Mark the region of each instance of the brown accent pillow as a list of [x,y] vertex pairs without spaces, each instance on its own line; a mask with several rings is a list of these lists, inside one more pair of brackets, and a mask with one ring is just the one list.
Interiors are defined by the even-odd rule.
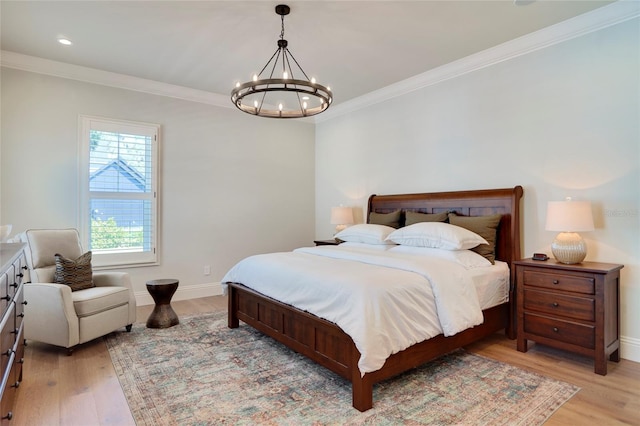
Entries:
[[369,223],[372,224],[384,225],[389,226],[398,229],[400,225],[401,210],[397,210],[389,213],[383,213],[369,212]]
[[54,283],[63,284],[67,285],[74,291],[95,287],[95,285],[92,280],[92,268],[91,263],[92,255],[91,250],[74,260],[66,258],[59,254],[55,254],[55,262],[56,268],[54,274]]
[[445,222],[448,216],[446,212],[433,214],[422,213],[409,211],[405,211],[405,227],[416,223],[425,222]]
[[468,217],[464,216],[458,216],[454,213],[449,213],[449,223],[465,228],[483,237],[489,244],[482,244],[472,249],[471,250],[485,257],[493,264],[495,264],[495,250],[497,231],[502,215],[498,214],[483,216]]

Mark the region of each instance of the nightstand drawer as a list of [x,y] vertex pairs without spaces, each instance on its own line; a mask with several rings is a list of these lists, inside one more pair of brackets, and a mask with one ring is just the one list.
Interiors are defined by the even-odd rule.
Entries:
[[525,288],[524,293],[524,310],[534,310],[540,312],[571,318],[588,321],[595,321],[595,300],[592,298],[562,294]]
[[576,345],[582,347],[591,349],[595,349],[595,326],[582,324],[577,323],[525,312],[524,315],[524,329],[525,333],[533,334],[539,336]]
[[524,270],[524,285],[545,288],[588,294],[595,294],[595,282],[594,278],[585,276],[565,274],[543,272],[532,270]]

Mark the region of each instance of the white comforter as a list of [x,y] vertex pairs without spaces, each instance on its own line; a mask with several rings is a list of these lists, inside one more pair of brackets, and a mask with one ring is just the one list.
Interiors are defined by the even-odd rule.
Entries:
[[336,246],[322,246],[298,249],[292,252],[263,254],[249,257],[236,264],[222,279],[222,283],[231,282],[241,283],[263,294],[335,323],[352,338],[361,355],[358,366],[362,375],[380,369],[388,357],[414,344],[443,333],[448,336],[482,323],[483,317],[476,292],[466,268],[456,263],[443,259]]

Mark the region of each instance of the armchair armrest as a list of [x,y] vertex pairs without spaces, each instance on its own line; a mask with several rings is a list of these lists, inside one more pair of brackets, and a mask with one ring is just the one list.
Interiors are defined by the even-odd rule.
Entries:
[[123,272],[94,272],[92,276],[95,287],[112,286],[117,286],[129,288],[129,324],[133,324],[136,320],[137,313],[136,308],[137,305],[131,279],[129,273]]
[[27,302],[25,306],[25,338],[52,344],[68,348],[79,343],[79,325],[73,304],[70,286],[64,284],[42,283],[25,283],[24,288],[24,297]]

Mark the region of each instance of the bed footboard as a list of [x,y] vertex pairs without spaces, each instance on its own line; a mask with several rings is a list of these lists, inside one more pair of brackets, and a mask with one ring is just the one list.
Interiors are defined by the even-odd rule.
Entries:
[[360,355],[351,338],[333,323],[299,310],[258,293],[240,284],[228,282],[229,328],[237,328],[240,320],[320,364],[350,381],[353,375],[353,360],[356,359],[355,370],[359,373],[356,365]]

